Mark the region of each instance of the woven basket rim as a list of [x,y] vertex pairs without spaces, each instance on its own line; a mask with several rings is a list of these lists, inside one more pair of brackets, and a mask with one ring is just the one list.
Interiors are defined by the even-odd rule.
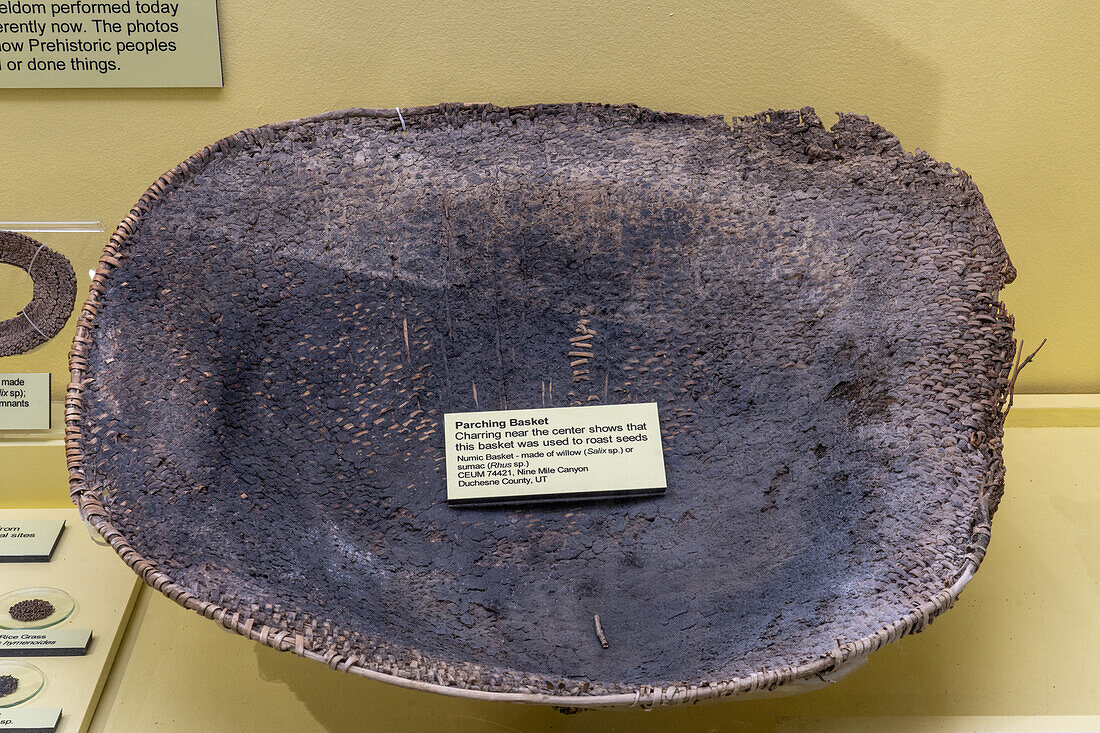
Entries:
[[[560,708],[649,707],[689,703],[770,692],[780,687],[816,687],[834,681],[861,664],[872,651],[924,628],[931,620],[952,606],[982,562],[990,537],[991,516],[1003,485],[1004,467],[998,454],[987,462],[978,499],[978,513],[969,537],[968,552],[952,583],[915,604],[907,613],[872,634],[839,644],[834,650],[806,663],[764,669],[743,677],[663,687],[637,685],[628,693],[566,695],[538,692],[508,692],[453,686],[404,677],[358,664],[355,657],[345,658],[334,650],[319,651],[305,647],[304,638],[287,630],[241,618],[240,612],[201,599],[186,590],[130,545],[125,536],[111,523],[96,491],[86,486],[84,468],[83,394],[87,381],[87,352],[93,341],[93,329],[111,271],[120,266],[125,247],[144,216],[154,208],[163,195],[202,171],[216,153],[230,153],[260,146],[291,129],[328,121],[367,118],[390,120],[388,131],[399,132],[421,116],[441,115],[474,120],[493,114],[611,114],[655,121],[692,121],[728,125],[721,115],[704,116],[654,111],[637,105],[565,103],[499,107],[489,104],[444,104],[407,108],[375,109],[352,108],[246,129],[210,144],[156,179],[112,233],[93,276],[88,296],[81,310],[69,360],[70,376],[65,403],[66,449],[71,497],[83,518],[147,584],[183,607],[196,612],[245,637],[273,648],[325,663],[330,668],[411,689],[473,699],[553,705]],[[999,442],[1016,375],[998,388],[996,410],[982,437],[985,448]],[[732,127],[767,122],[777,118],[813,114],[809,107],[798,110],[770,110],[757,115],[734,118]],[[997,321],[1012,323],[1004,304],[998,301],[994,315]],[[967,185],[977,190],[965,172],[956,169]],[[1015,273],[1009,264],[1007,283]]]

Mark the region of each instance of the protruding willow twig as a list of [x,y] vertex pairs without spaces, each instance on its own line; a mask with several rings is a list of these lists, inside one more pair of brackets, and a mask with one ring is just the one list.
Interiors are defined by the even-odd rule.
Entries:
[[1007,405],[1003,414],[1007,416],[1013,404],[1015,385],[1019,374],[1026,365],[1031,362],[1045,344],[1048,339],[1043,339],[1039,346],[1028,356],[1020,363],[1018,354],[1022,353],[1023,341],[1020,342],[1020,350],[1017,354],[1017,363],[1013,370],[1008,386],[1009,396]]
[[594,614],[594,620],[596,635],[603,649],[609,648],[609,644],[607,640],[603,629],[601,623],[599,614]]
[[403,323],[404,341],[407,359],[407,360],[411,365],[411,353],[408,328],[407,317],[403,319]]

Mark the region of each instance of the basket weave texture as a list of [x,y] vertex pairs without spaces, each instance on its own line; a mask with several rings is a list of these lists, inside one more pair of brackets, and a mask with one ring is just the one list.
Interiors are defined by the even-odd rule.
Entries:
[[10,264],[25,270],[30,275],[33,285],[31,301],[16,315],[0,322],[0,357],[24,353],[48,341],[59,333],[72,314],[76,299],[76,282],[74,270],[65,256],[20,233],[0,230],[0,264]]
[[[148,583],[180,603],[252,639],[366,676],[450,694],[575,706],[679,704],[829,679],[949,608],[982,559],[1003,485],[1001,436],[1015,343],[999,291],[1015,274],[980,194],[967,175],[922,153],[906,154],[892,134],[861,116],[845,115],[828,131],[809,107],[734,120],[661,113],[631,106],[571,104],[509,108],[451,105],[404,110],[350,110],[244,131],[208,147],[157,180],[124,220],[106,248],[77,327],[66,413],[72,494],[82,513]],[[670,488],[662,498],[471,510],[446,506],[441,422],[446,411],[657,401]],[[597,613],[609,645],[603,649],[592,622]]]

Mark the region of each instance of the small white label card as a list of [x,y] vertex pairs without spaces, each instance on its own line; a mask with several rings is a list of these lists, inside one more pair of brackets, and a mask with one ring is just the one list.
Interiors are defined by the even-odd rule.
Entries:
[[91,638],[91,631],[87,629],[17,629],[0,631],[0,657],[82,656],[86,654]]
[[452,504],[499,503],[662,494],[667,486],[657,407],[656,403],[628,404],[450,413],[444,415],[448,502]]
[[42,733],[56,730],[62,713],[61,708],[21,708],[17,709],[0,709],[0,730],[4,733]]
[[9,562],[48,562],[55,548],[65,524],[62,519],[41,519],[37,520],[0,520],[0,563]]
[[50,381],[51,373],[0,373],[0,430],[46,430],[50,429]]

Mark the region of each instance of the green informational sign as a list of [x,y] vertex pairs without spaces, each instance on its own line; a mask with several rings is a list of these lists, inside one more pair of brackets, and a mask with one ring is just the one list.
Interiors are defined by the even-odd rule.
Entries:
[[222,79],[216,0],[180,0],[173,2],[126,0],[119,2],[24,2],[20,0],[0,0],[0,88],[152,87],[221,87]]
[[64,521],[60,519],[35,519],[30,520],[0,520],[0,563],[11,562],[48,562],[57,544],[64,526]]
[[0,373],[0,430],[50,430],[50,385],[51,373]]

